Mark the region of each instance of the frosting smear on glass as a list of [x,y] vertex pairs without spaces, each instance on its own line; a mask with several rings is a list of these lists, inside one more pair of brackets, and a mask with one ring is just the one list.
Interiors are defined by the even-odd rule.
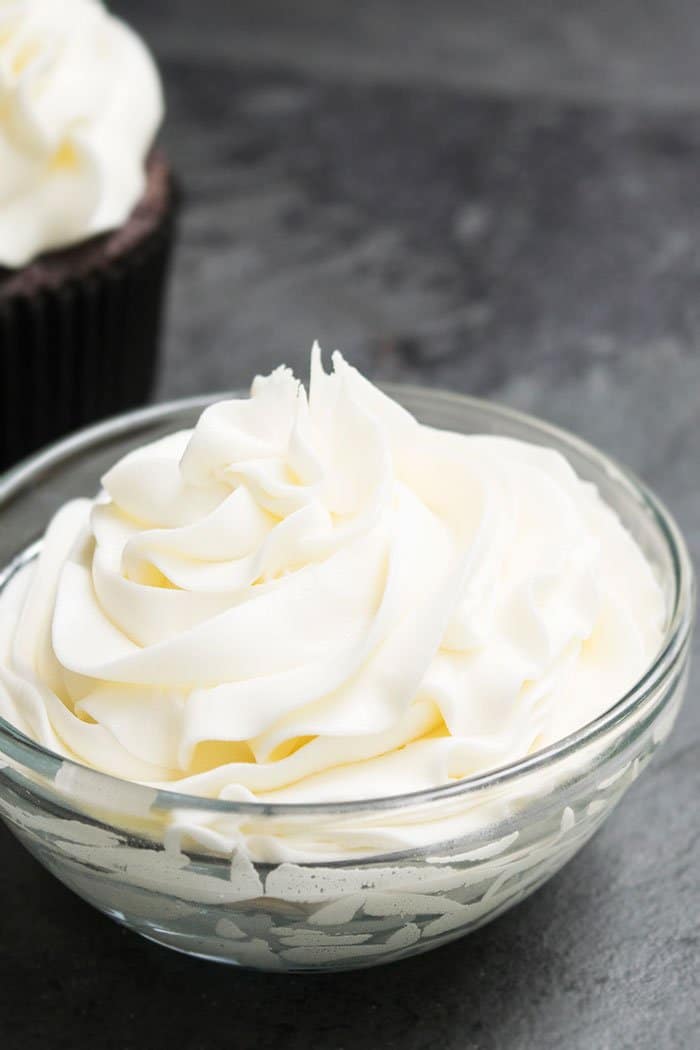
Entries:
[[99,497],[70,502],[52,519],[38,561],[16,574],[0,599],[0,714],[48,748],[118,777],[214,798],[292,803],[353,800],[417,791],[514,761],[575,731],[613,705],[642,674],[661,643],[664,598],[644,555],[596,491],[555,451],[496,436],[464,436],[422,426],[336,354],[328,375],[314,347],[309,395],[285,366],[254,381],[250,398],[224,401],[206,409],[195,427],[131,452],[105,475]]

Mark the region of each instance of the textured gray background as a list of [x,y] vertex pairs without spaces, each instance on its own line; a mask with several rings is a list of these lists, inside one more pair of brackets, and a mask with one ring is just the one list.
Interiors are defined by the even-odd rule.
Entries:
[[[305,371],[309,343],[316,336],[376,377],[422,382],[493,397],[572,428],[627,462],[661,493],[676,513],[696,558],[700,550],[700,353],[700,62],[700,11],[695,0],[529,2],[281,0],[114,0],[148,38],[162,62],[170,107],[165,139],[186,193],[159,397],[237,386],[283,359]],[[591,845],[533,899],[465,941],[395,967],[327,979],[252,976],[182,959],[144,943],[102,919],[54,882],[0,830],[0,1028],[3,1050],[92,1046],[104,1050],[176,1046],[181,1050],[221,1047],[440,1050],[696,1048],[700,1045],[698,962],[700,731],[696,675],[673,739]]]

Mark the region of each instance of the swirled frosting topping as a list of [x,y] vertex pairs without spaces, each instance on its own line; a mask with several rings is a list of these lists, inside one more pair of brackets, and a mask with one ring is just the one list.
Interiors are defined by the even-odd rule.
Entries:
[[99,497],[66,504],[48,528],[38,563],[17,574],[0,601],[0,713],[47,747],[120,777],[221,799],[309,802],[349,800],[417,791],[521,758],[581,727],[614,703],[639,678],[660,644],[665,604],[652,569],[617,517],[557,452],[503,437],[459,435],[423,426],[336,355],[329,375],[314,347],[309,396],[286,367],[254,382],[250,397],[207,407],[193,431],[177,433],[130,453],[105,475]]
[[73,244],[122,225],[141,196],[145,185],[145,159],[163,115],[162,91],[154,62],[140,39],[122,22],[109,14],[98,0],[0,0],[0,266],[21,268],[43,252]]

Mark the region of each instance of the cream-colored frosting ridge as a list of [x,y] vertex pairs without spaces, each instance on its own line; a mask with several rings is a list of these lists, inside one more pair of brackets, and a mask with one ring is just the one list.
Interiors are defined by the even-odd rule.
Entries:
[[38,561],[16,574],[0,598],[0,714],[47,748],[117,777],[215,799],[279,802],[349,801],[419,791],[516,760],[575,731],[610,707],[640,677],[660,644],[666,610],[653,570],[616,516],[558,452],[503,437],[455,434],[422,426],[336,354],[328,375],[314,347],[309,394],[284,366],[254,382],[250,398],[223,401],[206,408],[193,431],[177,433],[130,453],[106,474],[98,498],[76,500],[61,508],[48,528]]
[[162,89],[153,59],[140,39],[120,20],[108,14],[101,0],[0,0],[0,266],[21,268],[42,253],[77,243],[122,225],[145,190],[145,159],[163,117]]

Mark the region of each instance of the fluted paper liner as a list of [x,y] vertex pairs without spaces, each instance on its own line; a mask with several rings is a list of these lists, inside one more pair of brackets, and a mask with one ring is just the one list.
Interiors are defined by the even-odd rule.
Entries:
[[161,315],[174,226],[175,204],[172,200],[155,230],[113,260],[103,259],[86,274],[61,281],[59,285],[0,297],[0,471],[36,449],[79,427],[145,403],[151,394],[156,371]]

